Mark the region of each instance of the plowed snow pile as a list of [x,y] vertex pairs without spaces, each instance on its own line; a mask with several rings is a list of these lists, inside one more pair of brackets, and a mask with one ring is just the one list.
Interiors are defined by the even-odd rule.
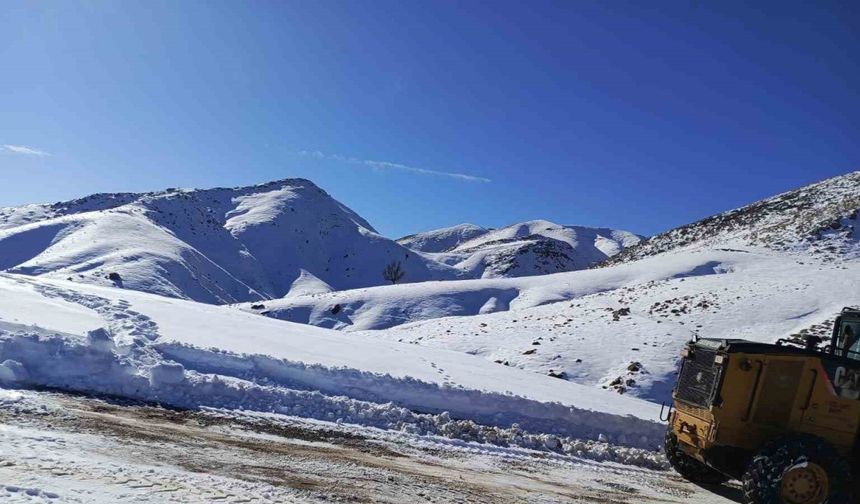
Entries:
[[467,354],[379,340],[268,319],[232,309],[117,289],[0,274],[0,382],[6,386],[44,386],[152,401],[179,407],[214,407],[268,412],[492,443],[582,454],[586,457],[661,466],[661,458],[648,451],[658,446],[664,427],[655,421],[658,409],[654,404],[502,366]]

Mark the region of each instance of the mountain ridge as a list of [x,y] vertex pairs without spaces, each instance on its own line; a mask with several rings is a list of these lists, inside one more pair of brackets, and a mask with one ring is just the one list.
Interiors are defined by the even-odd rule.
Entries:
[[684,225],[656,235],[594,266],[605,267],[681,248],[712,245],[716,243],[758,245],[779,250],[796,250],[833,258],[860,255],[857,227],[860,208],[860,171],[854,171],[810,184]]
[[382,269],[390,261],[400,261],[406,273],[405,281],[441,280],[463,277],[457,270],[410,250],[378,234],[368,222],[307,179],[284,179],[262,184],[234,188],[180,189],[141,193],[104,193],[65,202],[0,209],[0,270],[31,275],[43,275],[105,285],[120,283],[127,288],[217,304],[275,298],[285,296],[304,270],[337,290],[383,284]]
[[643,237],[630,232],[616,229],[581,226],[561,225],[545,220],[538,219],[516,223],[499,228],[485,228],[471,224],[463,224],[414,234],[398,239],[399,243],[430,254],[439,260],[455,267],[475,278],[514,277],[550,274],[587,268],[616,254],[622,250],[639,242]]

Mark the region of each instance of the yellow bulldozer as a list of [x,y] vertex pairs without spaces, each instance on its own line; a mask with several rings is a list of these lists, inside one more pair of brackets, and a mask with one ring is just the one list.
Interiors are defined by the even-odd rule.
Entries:
[[668,415],[669,426],[666,437],[665,452],[672,466],[685,478],[696,483],[718,484],[734,478],[741,481],[746,504],[839,504],[860,503],[860,434],[860,310],[845,308],[836,319],[830,342],[811,336],[801,345],[780,339],[775,345],[729,339],[700,339],[690,342],[682,352],[682,360]]

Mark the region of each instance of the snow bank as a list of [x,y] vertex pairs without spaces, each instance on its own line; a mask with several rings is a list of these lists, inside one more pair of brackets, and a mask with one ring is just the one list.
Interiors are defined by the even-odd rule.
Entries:
[[[13,370],[12,376],[4,385],[49,387],[67,390],[111,395],[185,408],[207,407],[268,412],[396,430],[423,435],[436,435],[465,440],[569,453],[598,460],[612,460],[663,468],[663,459],[654,453],[663,431],[660,425],[554,404],[546,404],[519,397],[502,397],[470,390],[446,389],[417,381],[402,381],[351,370],[333,370],[315,366],[310,368],[311,378],[301,377],[307,367],[293,363],[277,363],[260,355],[255,359],[188,348],[168,348],[173,356],[182,355],[184,362],[198,364],[200,369],[188,369],[181,363],[164,360],[163,349],[140,347],[123,356],[91,347],[86,340],[65,335],[17,334],[1,333],[0,338],[0,356],[9,357],[0,368]],[[396,392],[425,407],[411,408],[396,401],[361,400],[362,395],[371,398],[370,388],[378,392]],[[439,414],[423,414],[414,410],[428,410],[424,401],[431,396],[436,396]],[[349,396],[325,393],[340,389],[346,380],[352,384]],[[310,382],[342,383],[319,390],[304,387]],[[477,408],[463,409],[469,401],[477,403]],[[156,362],[147,367],[145,361]],[[621,446],[646,450],[625,449]]]
[[579,408],[554,402],[542,402],[524,397],[425,382],[409,377],[401,378],[344,368],[333,368],[275,359],[264,355],[239,356],[227,353],[209,351],[190,346],[171,344],[155,345],[160,353],[190,369],[205,373],[237,377],[245,380],[295,389],[314,390],[333,395],[346,395],[357,400],[392,403],[416,411],[438,413],[447,411],[456,418],[467,419],[486,425],[505,427],[518,424],[526,430],[587,439],[597,439],[602,435],[612,442],[624,437],[624,444],[652,448],[658,445],[664,431],[664,426],[630,416],[623,416]]
[[[464,438],[466,430],[489,442],[506,442],[518,428],[531,436],[553,436],[561,440],[606,441],[626,447],[656,449],[662,436],[663,426],[656,422],[656,405],[489,363],[483,359],[459,353],[390,342],[382,342],[312,327],[290,324],[221,307],[107,288],[76,286],[68,282],[48,282],[0,275],[0,291],[9,284],[38,291],[47,307],[59,299],[85,306],[99,315],[104,327],[76,334],[29,329],[24,325],[14,330],[0,328],[0,358],[4,382],[24,386],[44,386],[91,393],[107,394],[189,408],[210,407],[271,412],[387,428]],[[565,445],[549,441],[544,449],[563,450]]]

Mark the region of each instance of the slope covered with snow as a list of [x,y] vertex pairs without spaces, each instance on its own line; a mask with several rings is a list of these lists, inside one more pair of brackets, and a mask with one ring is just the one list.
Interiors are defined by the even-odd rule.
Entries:
[[468,316],[528,308],[571,299],[591,294],[649,282],[698,275],[711,275],[726,272],[737,254],[724,251],[710,256],[695,255],[679,257],[670,261],[654,261],[608,269],[587,270],[549,275],[514,278],[498,278],[394,285],[306,295],[255,303],[236,304],[236,308],[278,319],[349,331],[373,329],[384,329],[411,322],[453,316]]
[[535,277],[472,280],[380,287],[298,297],[243,309],[278,318],[350,331],[369,330],[362,335],[462,351],[507,366],[659,401],[667,399],[673,381],[678,349],[695,334],[706,337],[736,337],[771,342],[825,328],[843,306],[860,305],[860,268],[855,231],[859,174],[853,173],[795,191],[664,234],[618,255],[628,259],[611,262],[604,267]]
[[[462,353],[378,340],[264,318],[227,308],[124,290],[14,275],[0,275],[0,385],[41,386],[113,395],[192,408],[204,406],[263,411],[429,434],[468,430],[469,435],[486,442],[501,442],[499,434],[515,439],[518,428],[540,436],[558,436],[563,439],[606,440],[633,447],[654,448],[658,443],[662,428],[655,420],[656,405],[502,366]],[[30,309],[19,311],[23,303]]]
[[467,224],[417,234],[402,238],[397,242],[416,250],[433,253],[432,257],[455,267],[475,278],[515,277],[548,274],[583,269],[602,261],[639,242],[642,237],[626,231],[578,226],[562,226],[542,219],[515,224],[499,229],[487,229]]
[[295,286],[303,293],[383,284],[382,270],[390,261],[400,261],[405,272],[404,282],[458,278],[462,272],[413,251],[377,234],[371,225],[309,181],[299,178],[242,188],[198,190],[173,190],[142,194],[103,194],[68,202],[0,209],[0,270],[24,274],[121,287],[211,303],[222,303],[283,297]]
[[465,223],[459,225],[415,234],[403,237],[397,240],[400,244],[417,251],[436,253],[445,252],[455,248],[463,242],[490,232],[490,229],[484,228],[473,224]]
[[681,248],[726,246],[732,244],[763,246],[778,250],[802,252],[825,257],[857,257],[860,253],[860,234],[858,230],[858,212],[860,208],[860,170],[819,182],[729,211],[660,234],[627,249],[598,266],[609,266]]
[[698,257],[703,264],[718,265],[721,274],[666,277],[658,280],[637,279],[617,288],[597,288],[596,279],[581,272],[571,273],[571,282],[586,291],[591,284],[593,294],[571,297],[570,301],[471,317],[449,317],[401,325],[385,331],[368,331],[360,334],[386,339],[462,351],[474,355],[480,355],[503,366],[510,366],[587,385],[614,390],[659,402],[669,399],[680,348],[695,335],[710,338],[738,338],[772,343],[781,338],[799,335],[820,324],[828,328],[843,306],[860,306],[860,260],[835,263],[796,258],[761,248],[742,251],[710,251],[667,253],[628,264],[596,271],[615,271],[633,268],[642,273]]
[[494,362],[597,387],[605,387],[659,401],[667,399],[680,347],[693,336],[743,338],[772,342],[830,319],[845,305],[860,305],[860,260],[817,260],[762,248],[722,250],[713,249],[667,253],[614,267],[527,278],[474,280],[379,287],[279,300],[243,309],[282,319],[350,331],[360,331],[365,336],[451,349],[485,357]]

